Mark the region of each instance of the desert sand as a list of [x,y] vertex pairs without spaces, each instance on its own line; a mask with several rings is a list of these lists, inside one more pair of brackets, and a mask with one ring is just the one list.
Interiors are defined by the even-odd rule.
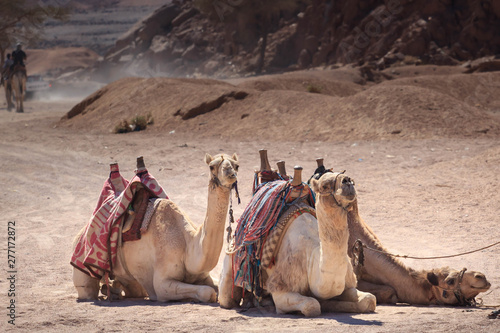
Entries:
[[[464,81],[448,77],[433,89],[437,94],[442,87],[453,100],[459,116],[454,118],[450,108],[449,122],[440,122],[437,118],[426,128],[419,128],[425,121],[418,112],[436,113],[452,101],[436,95],[410,95],[397,89],[421,91],[435,81],[417,81],[412,78],[400,89],[389,81],[373,89],[348,83],[339,92],[329,91],[333,99],[323,94],[317,103],[290,92],[294,87],[276,94],[257,85],[250,80],[237,87],[251,91],[245,101],[233,101],[214,111],[181,124],[179,120],[170,128],[170,115],[163,120],[153,106],[142,104],[141,111],[153,110],[158,120],[147,131],[124,134],[111,134],[109,118],[107,130],[98,126],[86,129],[84,119],[68,121],[59,120],[82,99],[26,101],[24,114],[6,111],[4,97],[0,98],[0,142],[3,226],[0,236],[2,255],[0,286],[2,305],[0,330],[28,332],[37,331],[75,332],[148,331],[173,332],[300,332],[304,331],[381,332],[498,332],[500,321],[486,317],[500,302],[500,246],[467,255],[445,259],[423,260],[403,259],[405,264],[416,269],[447,266],[484,272],[492,285],[491,290],[477,297],[482,306],[472,308],[435,306],[381,305],[371,314],[323,314],[317,318],[305,318],[300,315],[277,315],[271,309],[255,308],[245,311],[220,309],[217,304],[199,304],[187,302],[158,303],[145,300],[78,302],[72,280],[72,268],[69,263],[73,238],[90,217],[102,186],[109,173],[109,163],[118,161],[123,177],[132,178],[136,156],[143,155],[147,166],[172,199],[197,223],[201,223],[206,210],[208,169],[204,162],[205,153],[236,152],[240,158],[239,185],[242,204],[234,207],[237,218],[250,198],[254,171],[259,165],[258,149],[267,148],[271,164],[284,159],[290,174],[294,165],[301,165],[307,177],[314,171],[316,157],[324,157],[326,167],[344,170],[356,181],[360,213],[391,252],[416,256],[435,256],[455,254],[483,247],[499,241],[500,149],[498,134],[498,84],[487,91],[481,88],[466,96],[460,88]],[[274,96],[284,103],[309,104],[311,112],[301,122],[323,115],[324,104],[335,101],[334,112],[340,121],[342,105],[350,107],[350,124],[347,130],[336,122],[309,122],[312,134],[295,131],[293,117],[286,126],[269,121],[264,114],[276,115],[271,105]],[[6,297],[11,284],[7,259],[7,228],[10,221],[15,221],[15,297]],[[391,108],[408,108],[408,118],[388,117],[359,118],[360,110],[368,110],[371,102],[379,106],[379,115]],[[15,327],[8,323],[9,301],[15,299]],[[484,78],[496,84],[499,74],[485,74]],[[135,112],[133,99],[125,96],[131,115]],[[289,105],[290,118],[301,111]],[[472,112],[478,119],[479,126],[467,118]],[[212,131],[200,129],[201,124],[215,127]],[[217,277],[221,268],[220,261],[212,274]],[[231,110],[236,113],[233,118],[224,116]],[[111,110],[117,105],[97,106]],[[392,95],[394,104],[384,104]],[[359,100],[348,96],[361,93]],[[269,79],[268,86],[277,86]],[[487,133],[480,132],[489,125]],[[464,123],[457,123],[462,116]]]

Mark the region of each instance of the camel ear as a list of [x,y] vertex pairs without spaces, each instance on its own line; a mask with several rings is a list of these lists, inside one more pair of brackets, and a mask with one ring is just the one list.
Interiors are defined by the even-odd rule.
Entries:
[[206,153],[205,157],[205,161],[208,166],[213,160],[213,158],[210,154]]
[[430,271],[427,275],[427,279],[432,285],[437,286],[439,285],[438,277],[435,273],[431,272]]
[[235,161],[238,161],[238,157],[236,153],[234,153],[231,158],[232,159]]
[[311,178],[311,182],[310,183],[311,187],[315,193],[319,193],[319,181],[314,178]]

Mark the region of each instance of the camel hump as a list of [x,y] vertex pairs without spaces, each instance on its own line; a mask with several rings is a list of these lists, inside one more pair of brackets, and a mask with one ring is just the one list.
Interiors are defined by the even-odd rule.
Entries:
[[161,218],[161,220],[166,222],[170,220],[173,221],[179,219],[186,219],[185,215],[177,204],[169,199],[160,199],[161,201],[158,205],[157,209],[156,210],[156,215]]

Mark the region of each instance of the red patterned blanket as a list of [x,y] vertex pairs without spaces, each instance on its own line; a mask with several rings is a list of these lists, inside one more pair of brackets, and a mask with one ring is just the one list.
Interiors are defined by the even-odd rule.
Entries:
[[164,198],[168,198],[163,189],[152,175],[144,168],[136,170],[136,174],[129,183],[119,173],[118,165],[116,164],[111,166],[111,171],[110,176],[105,182],[95,210],[76,246],[71,259],[71,264],[78,269],[91,276],[99,279],[103,276],[105,272],[111,272],[114,264],[116,263],[116,257],[120,223],[123,223],[124,215],[136,192],[142,185],[149,190],[151,197]]

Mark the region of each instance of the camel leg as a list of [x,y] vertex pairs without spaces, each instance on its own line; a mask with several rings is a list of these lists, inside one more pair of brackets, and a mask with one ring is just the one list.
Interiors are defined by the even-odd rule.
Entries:
[[282,314],[292,312],[299,311],[307,317],[312,317],[321,315],[321,307],[319,302],[315,298],[304,296],[298,293],[292,292],[273,292],[272,295],[275,305],[277,314]]
[[398,300],[397,294],[394,288],[390,287],[391,286],[375,284],[361,280],[358,280],[358,290],[370,293],[376,296],[377,302],[379,304],[397,304]]
[[[167,278],[160,278],[155,273],[154,282],[154,287],[156,294],[156,300],[159,301],[184,300],[189,299],[194,299],[203,302],[211,303],[216,302],[216,291],[211,287],[203,285],[194,285]],[[151,295],[150,294],[150,299],[155,300]]]
[[239,306],[242,296],[242,288],[234,286],[233,290],[232,265],[232,255],[226,255],[223,262],[223,266],[219,282],[219,290],[218,297],[220,305],[223,308],[230,309]]
[[207,277],[199,282],[195,283],[198,285],[205,285],[211,287],[217,292],[218,290],[218,283],[217,279],[215,279],[209,274]]
[[22,91],[20,92],[19,107],[19,112],[22,112],[20,113],[24,112],[23,103],[24,96],[22,95],[24,95]]
[[120,294],[122,290],[125,298],[143,298],[148,296],[148,294],[144,288],[135,280],[124,282],[118,280],[114,280],[112,286],[114,288],[120,290]]
[[98,299],[99,287],[99,280],[91,277],[78,269],[73,268],[73,282],[76,289],[78,293],[78,300],[94,300]]
[[8,111],[12,111],[11,110],[14,106],[13,102],[12,101],[12,91],[11,84],[6,82],[5,82],[5,87],[7,103]]
[[374,312],[376,307],[376,300],[375,296],[369,293],[359,291],[355,288],[347,288],[341,295],[334,298],[330,300],[321,301],[321,307],[324,312],[338,312],[359,313],[363,313]]

